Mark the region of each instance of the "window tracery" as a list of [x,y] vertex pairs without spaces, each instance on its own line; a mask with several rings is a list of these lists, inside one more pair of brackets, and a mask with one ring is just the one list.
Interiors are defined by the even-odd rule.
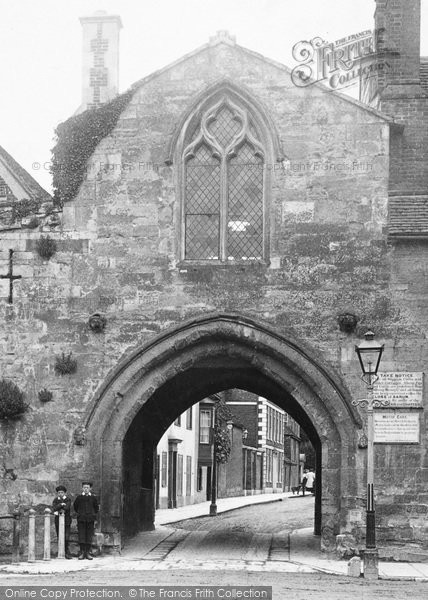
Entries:
[[229,262],[234,261],[261,261],[264,257],[264,236],[265,152],[255,123],[248,111],[231,100],[227,95],[223,96],[203,113],[182,152],[183,176],[183,216],[182,223],[184,231],[183,258],[189,260]]

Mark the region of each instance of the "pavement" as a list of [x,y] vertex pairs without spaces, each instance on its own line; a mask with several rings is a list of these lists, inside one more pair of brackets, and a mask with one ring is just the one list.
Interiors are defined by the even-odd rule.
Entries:
[[[156,510],[155,530],[138,534],[128,542],[119,555],[102,555],[91,561],[86,561],[53,559],[48,561],[22,562],[15,564],[0,564],[0,574],[48,574],[84,571],[109,571],[116,570],[131,571],[166,570],[184,569],[189,570],[238,570],[242,571],[311,573],[320,572],[344,576],[348,576],[348,561],[335,559],[319,552],[319,537],[313,535],[313,528],[298,529],[290,533],[283,545],[279,545],[276,553],[267,561],[267,556],[271,538],[267,533],[265,538],[259,536],[257,546],[248,548],[245,552],[232,557],[223,557],[220,546],[217,553],[211,553],[209,558],[185,553],[187,531],[173,528],[172,524],[182,520],[209,515],[210,501],[172,509]],[[428,563],[388,562],[379,560],[379,578],[390,580],[407,580],[428,581]],[[285,501],[294,496],[290,493],[265,494],[217,499],[217,513],[223,513],[245,506],[263,503]],[[205,532],[196,531],[192,535],[201,535]],[[180,543],[176,553],[173,549]]]

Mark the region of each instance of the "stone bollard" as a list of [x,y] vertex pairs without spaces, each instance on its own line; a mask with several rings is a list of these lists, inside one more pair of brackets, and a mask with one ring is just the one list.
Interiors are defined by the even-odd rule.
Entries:
[[13,538],[12,559],[12,563],[20,563],[20,548],[21,526],[21,515],[19,509],[15,509],[13,513],[14,520],[13,521]]
[[51,559],[51,518],[50,520],[51,515],[51,511],[49,508],[45,508],[44,529],[44,553],[43,560],[48,561]]
[[360,577],[361,575],[361,561],[360,557],[354,556],[349,560],[347,566],[348,566],[347,575],[353,577]]
[[60,511],[59,516],[58,542],[58,553],[57,557],[60,559],[65,559],[65,515],[64,511]]
[[35,554],[35,510],[31,508],[29,511],[28,539],[28,562],[35,562],[36,559]]

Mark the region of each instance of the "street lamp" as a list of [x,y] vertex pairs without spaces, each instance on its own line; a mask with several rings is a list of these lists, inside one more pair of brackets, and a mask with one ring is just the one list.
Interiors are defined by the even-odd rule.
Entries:
[[367,399],[353,400],[352,405],[367,406],[367,489],[366,512],[366,547],[364,553],[364,577],[368,579],[378,579],[378,550],[376,546],[375,523],[374,484],[374,419],[373,408],[389,404],[389,401],[373,401],[373,385],[379,378],[377,374],[384,347],[384,345],[377,342],[372,331],[368,331],[365,335],[365,340],[355,347],[362,371],[361,379],[365,382],[367,389]]

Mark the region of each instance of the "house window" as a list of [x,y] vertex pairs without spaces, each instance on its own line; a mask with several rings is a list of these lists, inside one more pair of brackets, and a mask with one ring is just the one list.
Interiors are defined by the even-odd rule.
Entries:
[[192,429],[193,411],[193,407],[190,407],[186,412],[186,427],[189,431],[190,430]]
[[271,440],[273,439],[272,434],[273,425],[272,414],[272,409],[269,407],[267,407],[267,419],[268,439]]
[[200,429],[199,440],[200,444],[209,444],[210,442],[211,418],[211,414],[212,416],[211,410],[207,409],[200,409]]
[[161,486],[166,488],[167,484],[167,452],[163,451],[165,452],[162,452],[161,475]]
[[174,422],[174,425],[177,426],[181,426],[181,416],[180,414]]
[[192,465],[192,457],[190,456],[186,456],[186,496],[191,496],[191,485]]
[[265,154],[255,125],[248,111],[225,96],[203,114],[190,135],[182,155],[183,173],[182,254],[182,259],[190,261],[214,261],[223,263],[249,261],[259,261],[263,259],[265,234],[264,218]]

